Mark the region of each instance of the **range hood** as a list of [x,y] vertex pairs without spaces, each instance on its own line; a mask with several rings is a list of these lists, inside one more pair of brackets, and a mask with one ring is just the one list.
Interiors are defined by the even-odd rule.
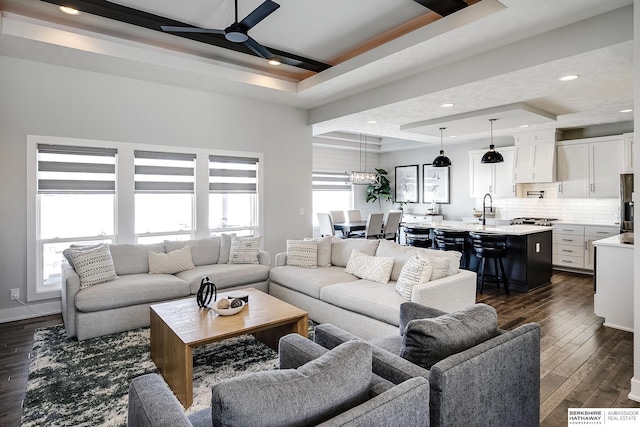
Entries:
[[548,129],[522,133],[514,135],[515,141],[515,147],[513,173],[514,183],[548,183],[556,181],[556,141],[559,137],[561,131],[554,129]]

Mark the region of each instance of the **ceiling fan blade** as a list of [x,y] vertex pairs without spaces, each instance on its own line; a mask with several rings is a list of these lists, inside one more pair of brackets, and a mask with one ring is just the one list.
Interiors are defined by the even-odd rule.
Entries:
[[248,36],[248,38],[243,44],[255,53],[260,56],[266,59],[273,58],[275,55],[271,53],[268,49],[261,45],[252,38]]
[[207,29],[196,27],[192,27],[170,26],[161,26],[161,30],[168,32],[196,33],[219,34],[225,34],[225,30],[211,29]]
[[240,23],[243,26],[248,30],[264,19],[280,7],[280,5],[270,0],[267,0],[259,6],[252,12],[243,19]]

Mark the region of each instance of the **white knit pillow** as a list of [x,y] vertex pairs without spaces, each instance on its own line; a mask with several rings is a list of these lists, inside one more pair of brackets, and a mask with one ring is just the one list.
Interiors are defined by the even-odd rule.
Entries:
[[317,268],[318,248],[318,241],[287,240],[287,252],[286,265],[308,268]]
[[149,252],[148,254],[149,274],[172,274],[195,268],[195,266],[192,261],[191,250],[191,246],[186,246],[180,249],[166,253]]
[[395,287],[396,291],[407,300],[411,300],[412,290],[414,286],[426,283],[430,280],[432,273],[432,268],[428,258],[425,254],[415,253],[403,266]]
[[431,281],[435,280],[455,274],[458,272],[459,261],[453,258],[449,257],[430,257],[429,260],[432,267]]
[[231,242],[231,246],[229,254],[229,264],[259,264],[258,256],[262,240],[262,236],[256,237],[237,237],[233,236]]
[[114,280],[118,278],[115,269],[114,263],[108,245],[102,244],[96,247],[92,247],[88,249],[71,249],[70,254],[74,268],[79,276],[81,289],[97,284]]
[[374,281],[385,284],[389,282],[394,261],[394,257],[386,257],[370,256],[353,249],[345,270],[346,273],[352,274],[360,278]]

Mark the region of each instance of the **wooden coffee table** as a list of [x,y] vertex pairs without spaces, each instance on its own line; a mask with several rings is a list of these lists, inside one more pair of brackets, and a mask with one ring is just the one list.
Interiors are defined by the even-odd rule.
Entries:
[[[184,407],[188,408],[192,404],[193,396],[192,378],[193,374],[193,348],[228,338],[251,333],[258,339],[277,351],[278,342],[281,337],[292,332],[306,337],[308,333],[308,316],[307,312],[253,288],[245,289],[249,295],[249,302],[239,313],[231,316],[220,316],[211,310],[199,308],[195,297],[151,305],[150,310],[150,330],[151,356],[166,381]],[[225,297],[226,293],[220,293],[217,298]]]

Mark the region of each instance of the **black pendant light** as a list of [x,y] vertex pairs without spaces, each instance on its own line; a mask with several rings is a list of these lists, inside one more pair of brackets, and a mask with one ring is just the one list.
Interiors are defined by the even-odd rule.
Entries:
[[498,119],[489,119],[491,128],[491,141],[489,151],[486,152],[481,159],[481,163],[485,164],[486,163],[490,164],[495,163],[499,163],[504,162],[503,156],[499,152],[495,151],[495,148],[493,142],[493,122]]
[[441,147],[439,156],[438,156],[433,160],[432,165],[434,167],[447,167],[451,166],[451,160],[447,157],[444,155],[443,144],[443,130],[447,128],[442,127],[438,129],[440,129],[441,143]]

